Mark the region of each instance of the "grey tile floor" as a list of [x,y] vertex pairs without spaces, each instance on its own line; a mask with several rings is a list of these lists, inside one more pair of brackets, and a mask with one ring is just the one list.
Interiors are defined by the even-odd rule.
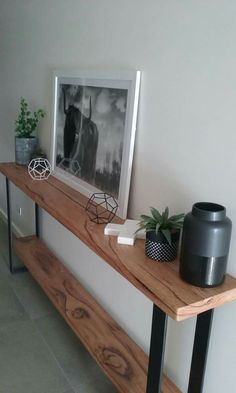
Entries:
[[7,267],[3,231],[0,230],[0,330],[0,393],[113,393],[117,392],[73,333],[50,303],[48,299],[31,277],[29,273],[22,273],[15,275],[10,274]]

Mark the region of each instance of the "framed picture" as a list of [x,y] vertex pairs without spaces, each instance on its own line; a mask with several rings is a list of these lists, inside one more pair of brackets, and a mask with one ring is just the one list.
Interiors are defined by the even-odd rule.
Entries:
[[66,183],[75,188],[88,197],[97,192],[106,192],[115,198],[119,207],[117,213],[121,218],[126,218],[136,126],[140,80],[140,71],[131,71],[115,73],[83,71],[69,72],[56,71],[54,75],[54,117],[51,160],[55,176]]

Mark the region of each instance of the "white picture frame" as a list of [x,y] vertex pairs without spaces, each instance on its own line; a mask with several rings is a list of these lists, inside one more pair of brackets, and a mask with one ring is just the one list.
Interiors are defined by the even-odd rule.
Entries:
[[117,216],[126,219],[130,184],[135,136],[138,106],[141,71],[132,71],[110,72],[81,70],[71,71],[63,71],[59,70],[54,72],[53,131],[52,135],[51,158],[53,175],[88,197],[97,192],[106,192],[115,198],[118,204]]

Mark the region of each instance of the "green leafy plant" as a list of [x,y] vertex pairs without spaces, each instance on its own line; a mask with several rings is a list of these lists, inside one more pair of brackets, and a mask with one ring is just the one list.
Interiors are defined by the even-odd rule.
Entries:
[[155,232],[157,235],[159,231],[162,233],[171,246],[171,234],[181,229],[183,225],[184,214],[169,216],[169,210],[167,206],[164,212],[160,213],[158,210],[151,206],[151,216],[145,215],[141,215],[141,221],[139,222],[140,228],[137,230],[145,229],[146,232]]
[[15,129],[17,137],[25,138],[29,138],[33,132],[34,132],[38,125],[40,118],[44,118],[46,114],[46,113],[43,109],[39,109],[35,112],[31,113],[29,109],[28,104],[24,98],[21,98],[20,105],[20,112],[16,121],[15,120],[16,129]]

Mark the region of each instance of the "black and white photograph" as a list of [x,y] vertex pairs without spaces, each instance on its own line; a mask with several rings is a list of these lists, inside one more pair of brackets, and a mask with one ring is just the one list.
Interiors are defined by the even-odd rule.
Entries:
[[111,194],[117,198],[118,194],[121,169],[123,146],[127,100],[127,89],[102,88],[89,86],[61,84],[59,93],[57,127],[56,165],[75,176],[104,191]]
[[70,180],[77,185],[79,190],[89,196],[92,192],[99,191],[105,192],[113,196],[122,206],[124,194],[128,192],[129,185],[125,184],[126,180],[122,182],[122,176],[130,177],[130,171],[128,167],[132,153],[135,128],[133,123],[134,115],[134,91],[132,95],[132,82],[123,80],[76,77],[63,77],[56,77],[55,92],[53,155],[54,171],[67,182]]

